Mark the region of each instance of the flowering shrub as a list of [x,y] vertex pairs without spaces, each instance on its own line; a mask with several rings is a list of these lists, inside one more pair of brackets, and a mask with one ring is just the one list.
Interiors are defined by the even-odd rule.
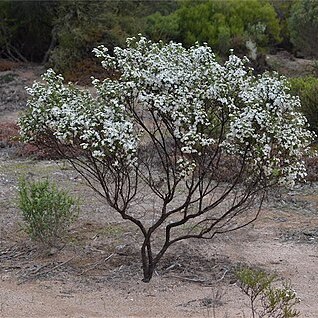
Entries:
[[[56,147],[67,157],[93,188],[103,196],[111,207],[139,227],[144,237],[141,250],[145,282],[150,280],[155,266],[170,245],[185,238],[208,238],[246,225],[258,215],[238,221],[237,217],[249,208],[259,194],[263,195],[268,187],[280,184],[293,185],[296,180],[304,178],[306,174],[302,156],[313,134],[306,130],[306,120],[298,111],[300,104],[299,99],[288,94],[284,79],[275,74],[254,75],[245,66],[245,61],[232,54],[223,65],[219,64],[210,47],[197,45],[187,49],[176,43],[153,43],[142,37],[138,40],[133,38],[127,40],[127,48],[115,48],[113,57],[102,46],[94,50],[95,54],[102,59],[102,65],[109,71],[120,75],[117,79],[93,80],[95,92],[91,94],[70,84],[64,86],[62,77],[49,70],[43,77],[44,83],[35,83],[28,91],[30,98],[28,102],[29,110],[20,120],[21,132],[25,141]],[[231,159],[236,168],[231,181],[226,184],[220,182],[219,169],[223,158]],[[160,206],[148,219],[143,210],[150,208],[140,204],[132,207],[131,202],[145,198],[145,191],[152,199],[161,201]],[[152,234],[163,230],[164,241],[154,254],[152,247]],[[65,149],[76,152],[80,149],[80,156],[74,158],[66,154]],[[175,228],[185,225],[186,232],[180,234]]]

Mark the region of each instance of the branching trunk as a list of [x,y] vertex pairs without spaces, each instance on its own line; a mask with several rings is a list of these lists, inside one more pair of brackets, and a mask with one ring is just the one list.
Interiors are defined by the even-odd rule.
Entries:
[[150,282],[154,272],[156,264],[154,262],[152,253],[150,240],[149,238],[145,238],[145,240],[142,246],[141,251],[142,265],[143,273],[143,277],[142,281],[146,283]]
[[169,241],[167,241],[167,236],[165,242],[159,252],[155,255],[153,253],[151,245],[151,231],[149,231],[146,236],[143,244],[141,250],[142,265],[143,271],[143,277],[142,281],[148,283],[152,278],[158,263],[167,250],[170,245],[171,245]]

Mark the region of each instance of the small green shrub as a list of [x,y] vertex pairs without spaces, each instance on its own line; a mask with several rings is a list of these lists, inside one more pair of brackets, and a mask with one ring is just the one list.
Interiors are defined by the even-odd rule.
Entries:
[[244,267],[236,271],[236,275],[238,279],[238,285],[244,294],[245,294],[249,297],[252,315],[253,318],[259,317],[260,318],[288,318],[297,317],[301,314],[293,308],[299,301],[295,292],[288,283],[283,282],[281,287],[276,287],[272,285],[279,283],[276,275],[269,275],[263,270]]
[[12,73],[6,73],[8,74],[1,75],[0,78],[0,86],[3,86],[1,85],[9,83],[13,81],[14,81],[14,80],[16,76],[16,74]]
[[60,190],[53,184],[48,181],[29,182],[24,178],[22,178],[19,183],[19,206],[22,212],[25,223],[24,229],[32,239],[41,243],[47,246],[55,246],[63,237],[68,228],[78,215],[78,206],[77,201],[64,190]]
[[288,81],[290,82],[291,93],[300,97],[301,102],[302,106],[301,105],[301,110],[306,117],[310,126],[310,129],[314,131],[318,135],[318,93],[317,95],[318,87],[318,78],[311,76],[307,76],[305,77],[292,78]]

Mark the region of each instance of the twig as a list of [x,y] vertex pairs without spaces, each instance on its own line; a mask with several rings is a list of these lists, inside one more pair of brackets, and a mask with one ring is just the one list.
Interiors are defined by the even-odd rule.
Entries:
[[198,279],[185,277],[174,275],[168,275],[168,277],[181,279],[183,280],[199,283],[203,283],[207,281],[206,279]]
[[[41,273],[39,273],[33,276],[35,277],[41,275],[46,274],[53,271],[58,268],[68,263],[76,257],[74,256],[72,257],[66,261],[57,265],[51,269],[48,269],[48,270]],[[44,265],[42,268],[45,267]]]
[[166,272],[173,269],[177,267],[181,267],[181,265],[179,263],[175,263],[171,265],[164,270]]
[[91,270],[95,269],[100,263],[105,262],[112,258],[115,254],[116,253],[113,253],[111,254],[103,260],[97,262],[93,264],[94,265],[82,271],[80,275],[82,275],[86,273]]
[[29,273],[32,275],[35,275],[35,277],[37,273],[44,268],[50,265],[52,263],[48,263],[46,264],[42,266],[41,266],[33,272]]
[[35,248],[28,249],[26,246],[22,251],[18,251],[21,250],[17,244],[16,244],[12,246],[2,250],[0,250],[0,256],[7,255],[5,254],[10,254],[9,257],[18,257],[25,254],[30,253],[35,250],[37,249]]
[[19,253],[12,255],[12,257],[16,258],[26,254],[29,254],[33,252],[36,248],[33,248],[29,250],[25,250]]
[[223,274],[221,278],[215,281],[218,282],[222,281],[229,270],[227,269],[226,269]]

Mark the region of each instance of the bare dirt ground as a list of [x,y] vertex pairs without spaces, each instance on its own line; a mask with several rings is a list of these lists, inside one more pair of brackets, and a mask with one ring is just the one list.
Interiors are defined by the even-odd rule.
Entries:
[[[303,317],[318,318],[318,184],[308,184],[280,194],[272,194],[261,215],[254,224],[239,231],[218,237],[212,241],[187,241],[174,246],[162,260],[152,281],[147,284],[142,282],[138,245],[140,237],[135,228],[121,220],[97,197],[84,184],[80,177],[62,161],[38,161],[8,157],[8,149],[0,149],[0,318],[30,317],[34,318],[57,317],[163,317],[171,318],[192,317],[251,317],[247,298],[239,289],[233,274],[235,268],[242,264],[259,267],[290,281],[301,300],[297,307]],[[65,244],[58,250],[46,251],[30,240],[21,229],[22,219],[16,202],[17,182],[22,174],[34,179],[45,178],[56,181],[60,187],[67,188],[73,194],[81,198],[81,212],[79,218],[71,228]],[[19,69],[8,72],[18,75],[5,78],[21,79],[15,82],[10,81],[0,87],[2,93],[0,122],[15,121],[24,104],[14,106],[25,98],[20,89],[13,92],[9,91],[27,85],[38,76],[39,70]],[[16,94],[23,95],[15,100]]]

